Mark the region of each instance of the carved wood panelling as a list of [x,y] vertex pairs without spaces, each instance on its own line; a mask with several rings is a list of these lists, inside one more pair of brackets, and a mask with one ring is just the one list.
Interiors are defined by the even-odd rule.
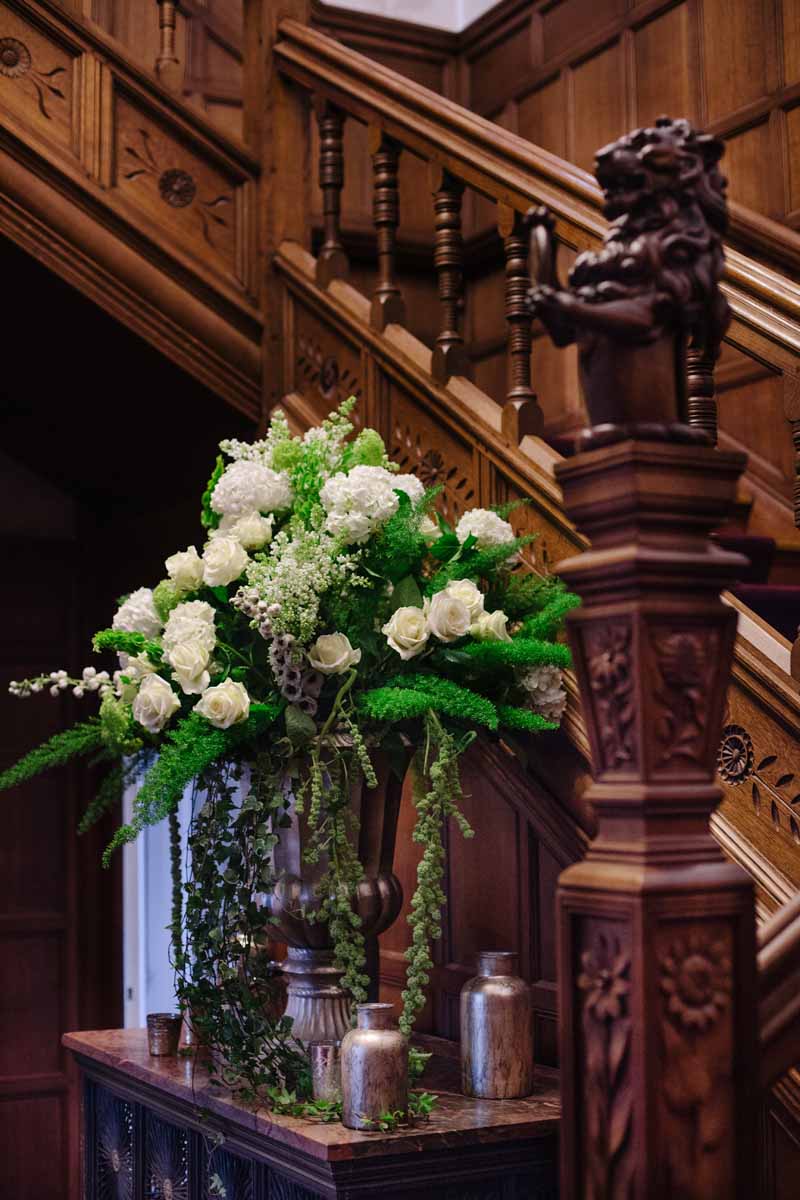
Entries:
[[404,470],[416,474],[427,487],[442,486],[438,505],[444,516],[452,523],[458,520],[463,511],[480,503],[477,459],[473,445],[455,435],[448,426],[423,409],[398,387],[391,385],[388,390],[389,454]]
[[735,1165],[728,1135],[734,1120],[734,1083],[730,1077],[736,1016],[733,1001],[733,928],[728,922],[705,923],[702,932],[696,932],[689,922],[663,922],[654,938],[661,996],[659,1049],[663,1082],[659,1128],[661,1156],[666,1165],[668,1194],[684,1196],[689,1200],[733,1194]]
[[632,1147],[633,1127],[630,1049],[632,1033],[632,1017],[628,999],[631,988],[631,948],[630,929],[624,921],[573,917],[573,977],[577,982],[579,999],[575,1015],[576,1075],[585,1079],[586,1101],[584,1109],[585,1127],[580,1130],[582,1165],[579,1173],[583,1181],[583,1195],[594,1198],[607,1197],[621,1200],[631,1194],[633,1163]]
[[679,114],[723,136],[729,145],[725,164],[732,199],[796,226],[800,223],[800,203],[792,154],[797,139],[797,85],[800,80],[797,20],[793,0],[738,0],[679,0],[655,5],[646,0],[604,0],[588,5],[579,0],[521,0],[506,7],[506,19],[498,25],[489,13],[461,36],[461,55],[465,61],[464,102],[491,120],[504,110],[517,120],[517,132],[552,152],[590,168],[594,150],[633,126],[647,124],[663,113]]
[[[800,754],[796,733],[774,720],[734,681],[728,693],[728,705],[718,757],[718,777],[724,790],[720,812],[733,826],[743,841],[753,846],[787,880],[788,890],[800,888]],[[774,894],[770,897],[773,908],[784,899]]]
[[77,51],[52,33],[41,28],[10,7],[5,5],[0,8],[0,104],[37,134],[72,154],[76,152],[73,122],[78,56]]
[[113,188],[124,201],[168,238],[180,242],[192,253],[231,277],[237,278],[237,244],[248,238],[245,217],[247,205],[241,189],[247,186],[179,140],[177,136],[130,97],[118,93],[115,106],[115,166]]
[[363,411],[365,392],[361,356],[356,346],[337,331],[327,326],[309,309],[296,302],[292,307],[293,317],[291,339],[284,352],[291,361],[288,377],[292,382],[291,389],[305,398],[318,419],[324,418],[329,412],[351,396],[355,396],[359,404],[353,419],[355,424],[364,423]]

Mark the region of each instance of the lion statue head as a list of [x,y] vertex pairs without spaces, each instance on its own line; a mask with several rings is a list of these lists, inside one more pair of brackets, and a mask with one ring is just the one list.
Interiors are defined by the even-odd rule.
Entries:
[[596,154],[595,173],[604,193],[604,212],[611,222],[602,250],[579,255],[570,274],[570,285],[586,302],[600,303],[659,292],[665,325],[679,326],[694,336],[699,334],[714,354],[729,322],[728,306],[717,286],[723,271],[722,236],[727,226],[726,181],[719,167],[725,144],[711,135],[697,133],[686,120],[660,117],[652,127],[641,128],[604,147]]

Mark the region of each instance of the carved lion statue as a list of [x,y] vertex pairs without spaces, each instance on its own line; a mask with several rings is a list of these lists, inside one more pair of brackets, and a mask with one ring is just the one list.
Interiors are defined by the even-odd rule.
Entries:
[[727,222],[725,179],[718,166],[724,147],[719,139],[695,131],[687,121],[662,118],[652,127],[637,130],[597,152],[595,173],[604,193],[604,213],[612,221],[600,251],[581,253],[573,266],[566,289],[560,285],[555,268],[554,220],[546,209],[531,209],[526,218],[530,234],[533,278],[527,301],[532,315],[540,319],[558,346],[577,342],[582,383],[593,429],[586,439],[595,443],[629,437],[703,441],[707,435],[686,425],[685,351],[688,339],[713,360],[730,319],[728,305],[718,286],[723,270],[722,238]]

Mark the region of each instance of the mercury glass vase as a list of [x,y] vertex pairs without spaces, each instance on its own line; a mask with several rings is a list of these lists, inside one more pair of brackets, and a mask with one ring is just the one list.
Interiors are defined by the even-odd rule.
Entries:
[[357,1005],[357,1026],[344,1036],[341,1051],[342,1123],[350,1129],[370,1129],[383,1113],[399,1111],[405,1115],[408,1109],[408,1039],[397,1029],[394,1018],[394,1005],[386,1002]]
[[531,986],[517,975],[518,956],[515,952],[489,951],[478,954],[478,974],[463,986],[460,999],[462,1086],[465,1095],[478,1098],[499,1099],[521,1098],[531,1094],[534,1082],[533,1003]]
[[[293,1019],[293,1033],[302,1043],[340,1042],[350,1027],[350,1002],[340,983],[342,972],[334,965],[333,946],[327,923],[308,919],[320,908],[318,886],[329,866],[324,854],[316,864],[303,861],[312,837],[306,812],[298,815],[293,798],[289,807],[290,827],[281,830],[273,859],[278,881],[263,900],[271,915],[275,938],[287,943],[287,957],[280,965],[288,984],[286,1015]],[[402,888],[392,869],[403,781],[390,770],[388,757],[375,753],[373,760],[379,786],[369,789],[361,780],[351,789],[350,803],[358,830],[358,854],[365,873],[353,902],[367,943],[368,965],[373,982],[377,986],[377,937],[396,920],[402,905]]]

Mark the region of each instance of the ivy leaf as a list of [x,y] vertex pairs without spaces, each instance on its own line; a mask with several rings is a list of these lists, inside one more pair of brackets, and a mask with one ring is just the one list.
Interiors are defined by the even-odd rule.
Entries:
[[299,748],[316,736],[317,730],[316,724],[313,719],[296,705],[292,704],[286,706],[285,714],[286,733],[294,749]]
[[423,599],[421,591],[415,579],[410,575],[406,575],[395,587],[391,599],[391,609],[392,613],[403,607],[410,607],[421,608],[423,604]]

